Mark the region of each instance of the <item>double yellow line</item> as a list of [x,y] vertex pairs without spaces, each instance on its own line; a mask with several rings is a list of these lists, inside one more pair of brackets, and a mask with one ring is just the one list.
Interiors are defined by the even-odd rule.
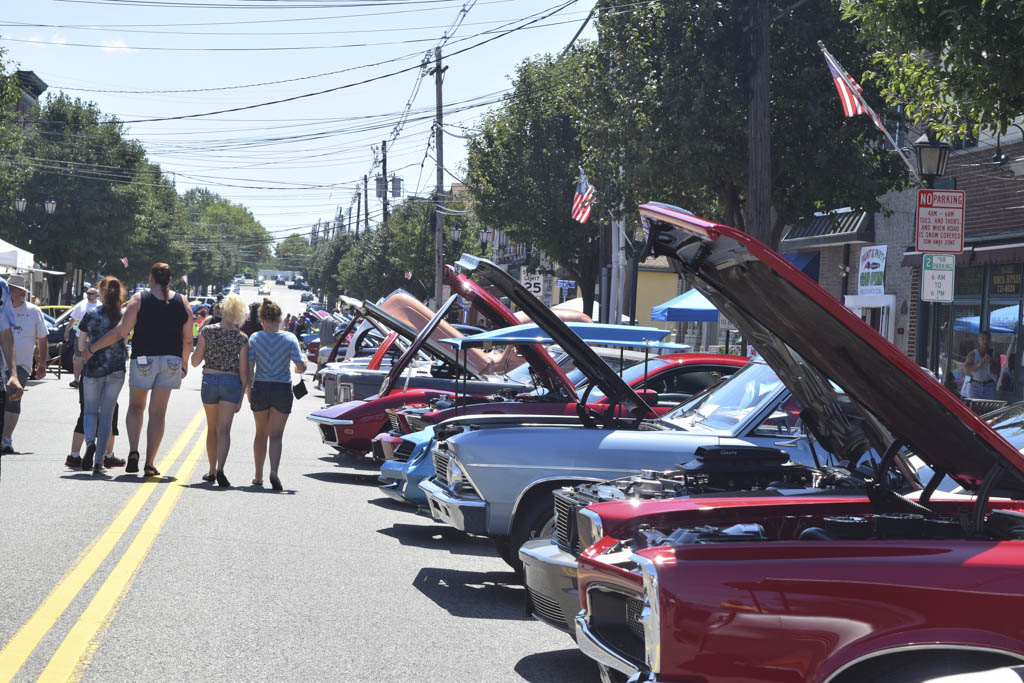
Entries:
[[[130,545],[50,660],[40,677],[39,681],[65,681],[79,678],[90,660],[105,630],[143,561],[174,507],[183,489],[182,484],[167,487]],[[161,482],[157,480],[145,480],[107,528],[86,550],[28,620],[0,651],[0,683],[10,682],[27,660],[121,540]],[[157,465],[159,470],[169,469],[185,449],[203,421],[203,414],[200,410],[173,443],[167,454]],[[173,476],[179,482],[187,482],[205,447],[205,427],[194,446]]]

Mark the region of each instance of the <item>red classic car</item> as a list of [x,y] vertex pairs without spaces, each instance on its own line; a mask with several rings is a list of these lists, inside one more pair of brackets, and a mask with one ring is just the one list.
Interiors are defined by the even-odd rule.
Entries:
[[[681,499],[599,503],[579,511],[580,538],[591,544],[579,557],[580,614],[575,618],[578,646],[599,663],[607,677],[629,676],[632,681],[906,682],[1024,662],[1024,479],[1024,408],[1016,405],[986,423],[912,361],[784,259],[744,233],[662,204],[641,206],[650,250],[669,257],[732,320],[800,400],[802,420],[836,466],[868,472],[867,496],[790,496],[783,490],[764,495],[698,495]],[[954,479],[963,493],[937,494],[940,481]],[[908,460],[923,463],[914,473],[903,466]]]

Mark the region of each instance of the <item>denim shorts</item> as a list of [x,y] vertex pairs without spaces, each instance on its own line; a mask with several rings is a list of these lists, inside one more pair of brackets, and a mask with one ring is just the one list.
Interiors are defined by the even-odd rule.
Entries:
[[216,404],[220,402],[239,403],[242,397],[242,385],[238,374],[204,373],[202,377],[201,394],[201,399],[204,404]]
[[283,414],[289,414],[292,408],[293,396],[290,383],[267,381],[255,381],[252,386],[250,403],[252,412],[258,412],[272,408]]
[[176,389],[180,388],[182,379],[180,356],[162,355],[164,356],[147,356],[145,365],[140,363],[140,358],[133,358],[130,364],[129,387],[133,389],[150,390],[156,388]]

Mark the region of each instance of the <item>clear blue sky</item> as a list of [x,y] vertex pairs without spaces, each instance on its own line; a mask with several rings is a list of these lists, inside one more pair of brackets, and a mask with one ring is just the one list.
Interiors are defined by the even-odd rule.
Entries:
[[[468,6],[462,22],[445,43],[445,127],[462,133],[495,105],[458,110],[493,99],[508,86],[516,64],[533,55],[563,50],[594,3],[590,0],[577,0],[552,16],[459,55],[454,53],[551,13],[568,0],[114,0],[8,0],[0,11],[0,44],[17,67],[35,72],[51,89],[92,101],[124,121],[192,115],[289,98],[375,78],[373,82],[289,102],[216,115],[181,120],[128,123],[130,134],[146,146],[150,158],[174,176],[179,192],[194,186],[206,187],[250,208],[267,229],[277,233],[306,232],[317,219],[333,219],[337,206],[349,207],[359,179],[372,168],[373,147],[390,137],[409,99],[412,112],[388,152],[388,168],[405,180],[405,194],[430,192],[435,182],[435,161],[425,157],[434,109],[434,83],[416,68],[394,76],[378,77],[418,65]],[[463,140],[445,136],[445,167],[460,178],[466,157]],[[371,221],[380,210],[371,178]],[[301,78],[283,83],[228,89],[222,88]],[[108,91],[177,91],[214,88],[204,92],[103,92]],[[594,38],[591,24],[581,38]]]

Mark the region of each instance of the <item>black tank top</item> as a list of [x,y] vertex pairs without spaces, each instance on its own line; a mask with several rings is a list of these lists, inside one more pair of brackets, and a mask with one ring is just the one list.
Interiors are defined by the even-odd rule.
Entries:
[[177,292],[169,302],[156,298],[150,291],[141,293],[141,303],[132,337],[132,359],[142,356],[182,356],[183,328],[188,318],[183,297]]

